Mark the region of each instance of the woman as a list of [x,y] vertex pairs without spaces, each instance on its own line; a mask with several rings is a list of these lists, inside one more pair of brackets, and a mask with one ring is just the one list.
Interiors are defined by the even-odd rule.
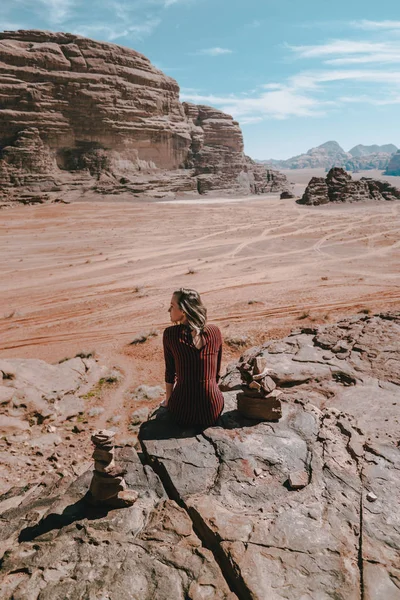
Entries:
[[207,427],[215,424],[222,411],[224,404],[223,396],[217,385],[220,370],[222,349],[222,339],[220,331],[216,325],[206,325],[206,318],[207,312],[198,293],[191,289],[181,288],[172,295],[169,310],[171,321],[176,324],[165,329],[163,339],[165,361],[166,401],[162,404],[167,407],[177,422],[183,426],[198,426]]

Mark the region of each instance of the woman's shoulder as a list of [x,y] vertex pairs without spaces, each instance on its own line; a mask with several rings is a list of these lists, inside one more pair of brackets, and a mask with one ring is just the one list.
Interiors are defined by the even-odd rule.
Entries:
[[221,334],[219,327],[213,324],[207,324],[206,327],[206,329],[209,333],[222,337]]
[[163,336],[166,338],[168,338],[174,335],[179,330],[180,326],[181,325],[172,325],[164,329]]

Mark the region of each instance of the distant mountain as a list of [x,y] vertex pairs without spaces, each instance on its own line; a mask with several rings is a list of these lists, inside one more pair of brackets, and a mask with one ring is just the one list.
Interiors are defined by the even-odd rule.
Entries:
[[373,170],[374,169],[378,170],[382,170],[386,169],[388,165],[392,155],[388,153],[380,152],[368,154],[357,157],[352,157],[344,163],[344,168],[348,171]]
[[394,144],[376,145],[365,146],[365,145],[360,144],[356,146],[349,150],[349,154],[350,154],[354,157],[360,157],[372,154],[376,154],[380,153],[391,154],[395,153],[398,149]]
[[322,168],[330,167],[337,164],[342,165],[343,163],[349,156],[336,141],[329,141],[315,148],[311,148],[307,153],[296,156],[287,160],[279,161],[272,160],[262,161],[282,169]]
[[399,150],[394,154],[392,155],[388,165],[385,172],[386,175],[400,176],[400,150]]
[[310,149],[304,154],[299,155],[286,160],[276,160],[272,159],[258,162],[271,165],[276,168],[283,169],[323,168],[328,170],[334,166],[343,167],[348,170],[385,169],[389,162],[391,155],[398,149],[393,144],[364,146],[365,145],[358,145],[352,148],[350,152],[346,152],[336,141],[328,141],[321,145]]

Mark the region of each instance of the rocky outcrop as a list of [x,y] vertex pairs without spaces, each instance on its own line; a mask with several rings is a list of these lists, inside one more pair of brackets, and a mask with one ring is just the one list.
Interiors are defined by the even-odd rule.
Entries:
[[0,359],[0,493],[9,487],[12,482],[18,481],[23,485],[36,481],[42,472],[75,472],[70,463],[75,457],[79,444],[71,440],[71,429],[81,426],[82,414],[88,414],[88,401],[95,386],[99,389],[105,383],[111,374],[107,368],[99,365],[95,359],[76,357],[54,365],[35,359]]
[[[268,598],[289,600],[335,598],[339,600],[400,599],[400,524],[398,516],[400,453],[399,430],[400,312],[372,316],[358,315],[329,326],[298,330],[281,340],[273,340],[247,351],[223,378],[225,409],[218,426],[204,430],[178,428],[162,409],[141,427],[141,460],[132,448],[118,449],[117,462],[126,471],[125,482],[139,496],[132,507],[115,511],[95,510],[83,501],[91,480],[90,470],[76,480],[54,476],[32,486],[13,488],[0,499],[0,536],[2,552],[0,595],[6,598],[77,598],[106,597],[112,600],[190,598],[261,600]],[[282,416],[278,422],[262,422],[241,416],[236,407],[247,365],[253,365],[252,371],[267,368],[269,378],[281,392]]]
[[392,144],[364,146],[360,145],[354,147],[349,152],[345,152],[341,146],[335,141],[329,141],[317,147],[312,148],[305,153],[286,160],[278,160],[260,161],[263,163],[279,169],[323,168],[328,170],[333,167],[342,167],[348,170],[354,171],[359,170],[384,169],[386,168],[392,155],[398,148]]
[[93,190],[102,193],[127,192],[136,195],[165,195],[179,192],[202,193],[212,190],[227,190],[246,194],[263,192],[274,186],[280,189],[282,178],[272,170],[257,167],[243,154],[243,139],[239,124],[229,116],[213,108],[180,103],[178,83],[154,67],[146,57],[136,51],[111,44],[96,42],[73,34],[35,31],[0,32],[0,78],[1,86],[0,119],[0,192],[2,200],[19,199],[21,192],[39,202],[45,192],[50,200],[71,190]]
[[400,176],[400,150],[398,150],[391,158],[390,162],[387,166],[385,173],[386,175],[399,176]]
[[158,478],[149,467],[143,466],[135,450],[127,448],[119,452],[119,462],[126,472],[125,479],[129,488],[135,489],[139,497],[132,507],[108,512],[105,508],[93,508],[82,500],[90,484],[91,472],[87,472],[75,481],[53,477],[27,489],[15,487],[0,503],[2,525],[0,539],[2,559],[0,593],[1,598],[39,598],[55,600],[93,598],[108,598],[112,600],[169,600],[175,598],[233,600],[237,598],[230,590],[213,555],[200,541],[186,512],[167,497]]
[[333,168],[328,173],[326,178],[314,177],[311,179],[302,197],[298,202],[299,204],[314,205],[325,204],[329,202],[351,202],[373,200],[381,200],[392,201],[400,198],[400,190],[385,181],[362,178],[359,180],[353,180],[349,174],[342,168]]

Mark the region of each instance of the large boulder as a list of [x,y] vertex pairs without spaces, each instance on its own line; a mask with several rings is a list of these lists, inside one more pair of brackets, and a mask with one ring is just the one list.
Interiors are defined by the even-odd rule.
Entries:
[[239,125],[231,116],[210,107],[180,103],[178,83],[154,67],[146,57],[134,50],[65,33],[34,31],[0,32],[0,78],[2,89],[2,101],[0,109],[0,199],[38,202],[58,197],[61,192],[76,190],[93,190],[103,194],[127,192],[136,195],[163,195],[181,192],[200,193],[217,190],[248,194],[269,191],[275,186],[277,190],[288,188],[286,179],[274,171],[255,165],[243,154],[243,137]]
[[325,204],[329,202],[351,202],[373,200],[385,200],[389,201],[400,199],[400,190],[387,182],[364,177],[359,180],[355,180],[342,168],[337,167],[330,169],[325,179],[320,177],[313,177],[310,181],[302,197],[298,202],[299,204],[314,205]]

